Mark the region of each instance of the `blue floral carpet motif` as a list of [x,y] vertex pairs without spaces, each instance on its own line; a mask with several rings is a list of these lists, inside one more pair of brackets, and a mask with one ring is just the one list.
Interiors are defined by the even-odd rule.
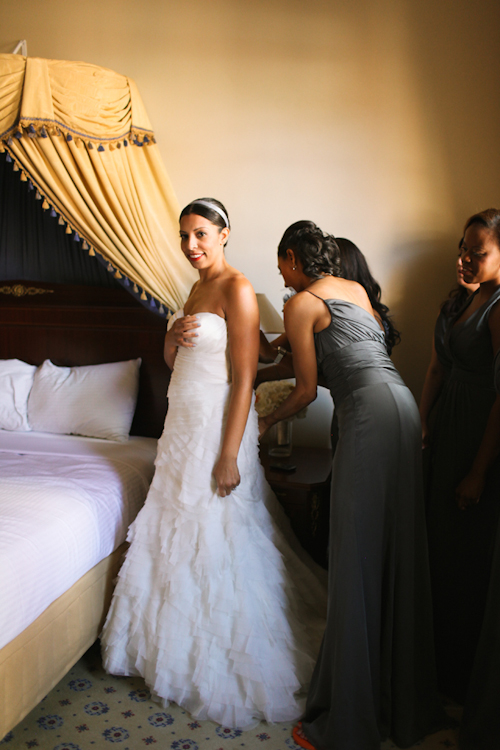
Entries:
[[[105,673],[101,663],[99,645],[97,642],[33,711],[0,741],[0,750],[25,750],[31,748],[46,750],[119,750],[137,750],[148,747],[166,750],[301,750],[291,737],[292,724],[268,724],[263,722],[253,730],[243,731],[219,726],[209,721],[197,721],[177,705],[172,704],[166,709],[153,702],[149,690],[140,678],[115,677]],[[420,750],[448,750],[457,748],[457,730],[445,730],[430,736],[414,747]],[[381,745],[381,750],[391,750],[397,746],[388,741]]]

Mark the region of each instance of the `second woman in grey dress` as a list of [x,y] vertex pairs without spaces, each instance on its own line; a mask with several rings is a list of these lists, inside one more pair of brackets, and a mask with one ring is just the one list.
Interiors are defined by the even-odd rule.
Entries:
[[[298,291],[285,305],[285,327],[293,357],[296,387],[286,401],[260,423],[262,433],[276,422],[293,414],[315,398],[319,376],[323,378],[333,397],[339,421],[339,439],[333,465],[330,524],[329,597],[327,627],[310,688],[304,722],[294,730],[294,740],[304,747],[322,750],[379,750],[381,741],[390,736],[400,747],[408,747],[441,724],[443,717],[436,692],[429,577],[421,474],[420,423],[415,401],[388,357],[382,328],[374,316],[365,290],[358,283],[339,278],[338,250],[334,238],[324,234],[311,222],[298,222],[287,229],[278,248],[278,264],[286,285]],[[266,379],[266,370],[259,372],[259,379]]]

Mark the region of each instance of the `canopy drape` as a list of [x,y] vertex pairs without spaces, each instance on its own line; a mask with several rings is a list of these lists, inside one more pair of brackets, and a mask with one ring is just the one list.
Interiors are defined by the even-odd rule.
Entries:
[[178,235],[178,203],[163,165],[148,118],[134,82],[112,71],[87,63],[28,58],[17,55],[0,55],[0,151],[7,150],[7,160],[12,159],[21,179],[32,183],[43,206],[62,222],[82,251],[100,254],[107,263],[109,271],[141,299],[162,313],[181,307],[196,277],[195,273],[180,251]]

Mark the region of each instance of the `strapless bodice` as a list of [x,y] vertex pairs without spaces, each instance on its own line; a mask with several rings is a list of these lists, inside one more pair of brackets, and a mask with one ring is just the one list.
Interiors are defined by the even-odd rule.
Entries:
[[325,303],[329,309],[332,321],[328,327],[315,334],[315,343],[318,366],[337,406],[347,395],[360,388],[378,383],[393,383],[405,385],[387,353],[384,334],[375,318],[365,310],[357,305],[343,300],[327,299]]
[[[179,346],[178,348],[171,380],[171,385],[178,385],[197,382],[203,384],[228,384],[231,380],[229,361],[227,354],[227,328],[225,319],[216,314],[208,312],[196,313],[200,327],[194,330],[199,334],[194,340],[197,346],[190,348]],[[176,319],[184,315],[183,310],[178,310],[169,322],[169,328]]]

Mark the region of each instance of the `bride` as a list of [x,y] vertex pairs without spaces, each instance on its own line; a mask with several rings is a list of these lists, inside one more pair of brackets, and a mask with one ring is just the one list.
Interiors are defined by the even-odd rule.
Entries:
[[262,721],[291,721],[303,715],[305,695],[323,635],[326,591],[316,574],[311,571],[266,480],[258,458],[258,424],[252,402],[259,347],[259,316],[254,290],[243,275],[227,263],[223,250],[231,231],[226,208],[213,198],[202,198],[186,206],[180,216],[181,250],[200,275],[184,307],[171,318],[165,340],[165,360],[173,372],[168,391],[169,405],[164,431],[159,441],[155,473],[145,505],[129,530],[130,547],[120,573],[102,636],[104,667],[112,674],[142,676],[156,698],[166,705],[172,700],[200,719],[210,719],[227,727],[247,729]]

